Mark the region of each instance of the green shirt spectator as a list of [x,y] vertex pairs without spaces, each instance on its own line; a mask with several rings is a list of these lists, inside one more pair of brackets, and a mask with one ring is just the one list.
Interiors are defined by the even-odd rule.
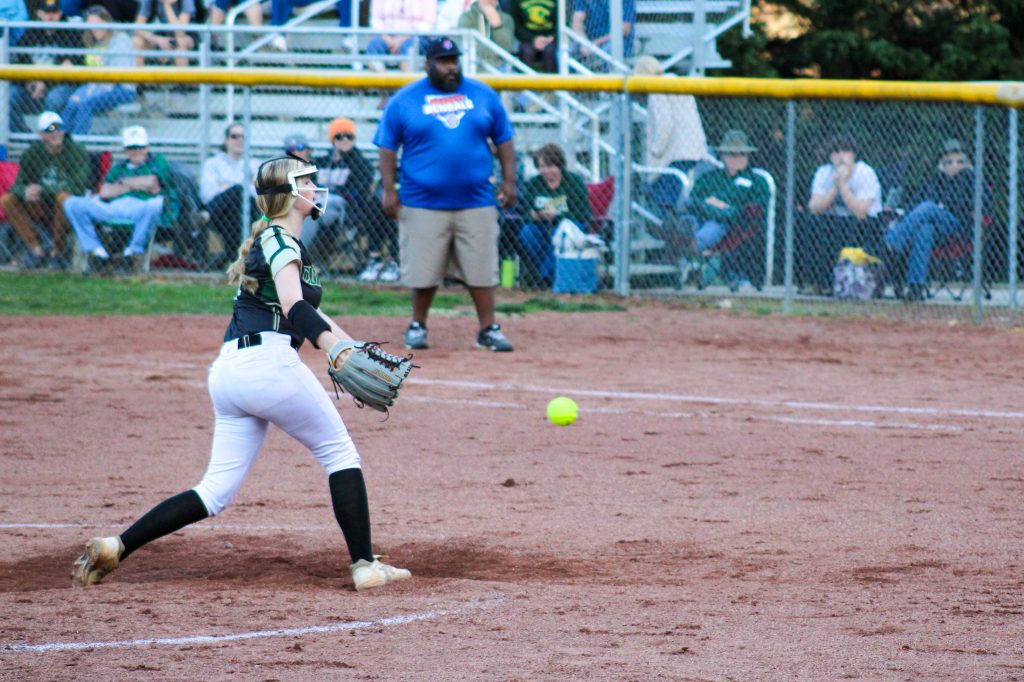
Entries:
[[556,40],[557,32],[557,0],[512,0],[509,10],[515,25],[515,37],[520,41],[518,52],[520,59],[529,66],[550,73],[557,72]]
[[[163,209],[159,225],[163,227],[172,227],[177,221],[180,209],[180,204],[176,187],[172,177],[172,172],[169,164],[163,155],[158,153],[149,153],[142,163],[134,164],[128,159],[124,159],[110,168],[106,178],[106,183],[115,184],[127,178],[146,176],[154,176],[158,179],[160,186],[159,194],[164,196]],[[154,194],[142,189],[131,189],[118,196],[129,196],[144,200],[151,198]]]
[[76,195],[84,194],[90,183],[90,166],[86,152],[83,147],[66,136],[60,150],[55,152],[50,150],[42,140],[33,140],[21,158],[18,176],[10,191],[21,200],[26,200],[25,191],[28,186],[35,184],[41,187],[43,201],[53,202],[56,196],[61,193]]
[[[501,10],[497,0],[476,0],[461,15],[458,22],[458,28],[474,29],[506,51],[514,55],[516,51],[515,38],[515,24],[511,15]],[[492,57],[487,60],[492,63],[498,63],[502,61],[496,57]]]
[[553,280],[555,261],[552,237],[559,223],[566,218],[573,221],[585,232],[589,232],[592,219],[587,186],[579,175],[567,170],[567,161],[563,150],[553,142],[542,147],[533,154],[539,174],[527,181],[523,199],[526,221],[519,232],[519,249],[522,256],[523,280],[529,286],[550,286]]

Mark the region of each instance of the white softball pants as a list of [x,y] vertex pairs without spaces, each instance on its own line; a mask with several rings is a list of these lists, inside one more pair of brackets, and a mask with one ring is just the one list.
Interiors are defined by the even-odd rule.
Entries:
[[340,414],[324,388],[290,345],[289,336],[272,332],[262,332],[262,345],[239,349],[236,341],[225,342],[209,373],[209,389],[216,417],[209,465],[200,483],[194,488],[211,516],[218,514],[232,501],[260,450],[270,423],[274,424],[308,448],[323,466],[328,475],[341,470],[361,467],[360,458]]

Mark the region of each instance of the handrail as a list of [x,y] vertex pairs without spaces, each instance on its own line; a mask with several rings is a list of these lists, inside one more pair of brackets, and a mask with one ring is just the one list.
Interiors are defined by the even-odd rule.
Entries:
[[[334,7],[336,3],[335,0],[319,0],[319,1],[306,6],[304,11],[281,26],[276,28],[299,26],[310,19],[320,14],[326,9]],[[247,45],[240,53],[244,55],[252,54],[268,44],[275,38],[283,34],[279,31],[274,31],[264,35],[260,38]]]
[[[603,141],[600,136],[600,115],[585,105],[567,92],[561,91],[556,91],[555,96],[565,105],[590,120],[591,128],[591,163],[595,173],[599,165],[599,157]],[[519,59],[476,30],[466,30],[464,35],[471,40],[473,45],[478,43],[490,50],[510,65],[527,74],[537,74],[534,70]],[[555,116],[565,125],[572,123],[563,112],[553,107],[544,99],[533,94],[528,91],[524,91],[530,99]],[[479,62],[488,70],[492,72],[498,72],[498,68],[482,58]],[[609,153],[615,153],[614,149],[608,144]]]
[[[589,40],[587,37],[578,33],[570,27],[566,26],[563,33],[574,42],[591,50],[594,55],[599,57],[607,64],[613,67],[616,71],[626,74],[631,73],[631,68],[623,62],[618,60],[609,53]],[[583,66],[574,59],[570,61],[581,67]],[[589,74],[594,73],[584,67],[581,69],[584,70]]]
[[[229,55],[234,54],[235,42],[235,26],[237,17],[250,7],[257,4],[261,4],[261,0],[244,0],[243,2],[231,8],[226,16],[224,25],[230,29],[227,38],[227,51]],[[234,64],[229,62],[229,68]]]
[[[703,48],[712,43],[718,37],[739,23],[749,23],[749,11],[745,14],[738,13],[719,23],[714,25],[714,27],[704,33],[700,43]],[[667,59],[661,62],[662,69],[667,70],[679,62],[693,54],[695,50],[696,45],[690,45],[676,53]]]

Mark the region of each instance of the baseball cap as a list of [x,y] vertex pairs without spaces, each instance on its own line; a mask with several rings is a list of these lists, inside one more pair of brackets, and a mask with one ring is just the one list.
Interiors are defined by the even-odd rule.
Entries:
[[429,40],[424,45],[423,52],[425,59],[429,60],[447,56],[460,56],[461,52],[458,46],[452,38],[448,37],[442,37]]
[[40,11],[51,12],[62,11],[61,4],[59,0],[42,0],[37,9]]
[[330,123],[328,135],[328,139],[333,140],[338,134],[348,134],[354,137],[356,134],[356,130],[354,122],[350,119],[346,118],[336,118]]
[[124,148],[141,147],[145,147],[149,144],[147,131],[141,126],[131,126],[124,129],[122,134],[123,144]]
[[44,111],[39,115],[37,123],[37,131],[45,131],[54,125],[56,125],[62,128],[63,126],[63,121],[60,115],[52,111]]
[[302,133],[298,133],[287,136],[284,140],[283,146],[286,151],[293,151],[305,149],[309,147],[309,143],[306,137]]

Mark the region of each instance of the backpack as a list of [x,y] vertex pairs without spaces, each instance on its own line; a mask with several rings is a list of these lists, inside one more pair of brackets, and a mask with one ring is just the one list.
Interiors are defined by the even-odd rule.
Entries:
[[841,250],[836,264],[833,270],[833,293],[836,299],[864,301],[882,297],[886,287],[885,267],[883,262],[878,258],[869,254],[861,248],[846,247]]

